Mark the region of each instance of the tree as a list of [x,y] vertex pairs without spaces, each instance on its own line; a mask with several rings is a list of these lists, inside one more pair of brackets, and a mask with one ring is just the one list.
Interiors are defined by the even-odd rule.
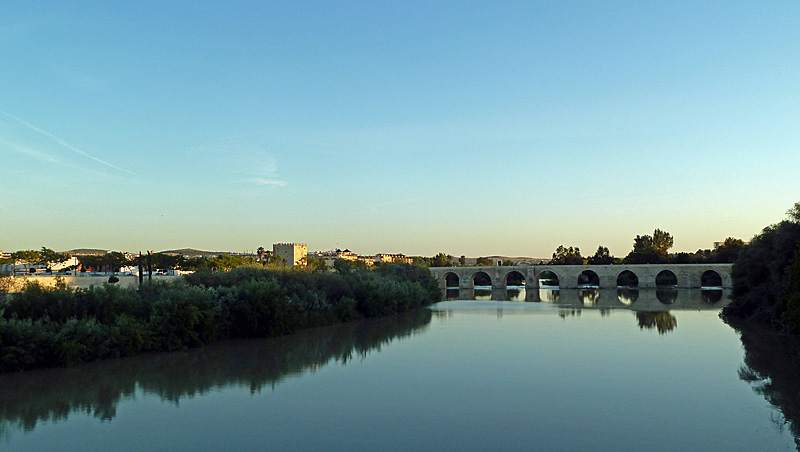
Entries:
[[655,229],[653,235],[635,236],[633,249],[626,258],[622,262],[635,264],[660,263],[665,261],[669,250],[673,245],[674,240],[670,234],[659,229]]
[[637,235],[634,242],[633,252],[642,254],[653,253],[662,256],[666,256],[669,250],[673,245],[674,240],[670,234],[659,229],[655,229],[652,236],[648,235],[641,236]]
[[[176,255],[171,255],[163,253],[156,253],[151,255],[151,264],[154,269],[162,271],[171,270],[180,267],[183,261],[182,256]],[[136,262],[129,262],[128,265],[136,265]]]
[[17,261],[21,261],[25,267],[25,272],[28,273],[28,265],[39,262],[41,259],[41,254],[34,250],[23,250],[12,253],[12,258],[15,266]]
[[321,273],[326,271],[327,267],[323,258],[318,258],[305,256],[306,262],[305,270],[312,273]]
[[84,272],[90,269],[94,271],[100,271],[102,264],[102,257],[98,255],[88,255],[84,256],[79,256],[78,259],[81,267],[81,271]]
[[452,256],[445,255],[444,253],[440,252],[435,255],[432,259],[430,265],[433,267],[445,267],[450,266],[451,262]]
[[213,262],[215,267],[227,270],[245,265],[249,263],[253,263],[253,258],[246,258],[242,256],[224,254],[212,259],[211,262]]
[[476,265],[481,266],[492,266],[493,264],[492,260],[490,258],[486,257],[479,257],[476,262]]
[[214,263],[209,258],[203,257],[195,257],[184,260],[181,264],[181,269],[186,270],[196,271],[202,268],[214,268]]
[[579,247],[565,247],[560,245],[553,254],[552,257],[551,264],[558,265],[582,265],[586,263],[580,252]]
[[336,259],[333,264],[334,270],[338,273],[343,275],[347,275],[355,271],[366,271],[367,269],[366,263],[364,261],[356,260]]
[[[724,318],[735,318],[746,319],[751,322],[760,322],[769,323],[774,328],[784,327],[794,329],[793,323],[800,319],[800,314],[791,312],[799,308],[791,301],[792,285],[797,280],[792,280],[794,259],[800,243],[800,222],[785,220],[779,223],[768,226],[753,238],[749,244],[741,249],[734,264],[731,276],[733,285],[732,295],[733,301],[722,310]],[[794,207],[800,207],[797,202]]]
[[111,272],[116,272],[120,270],[123,266],[127,265],[128,261],[126,257],[122,252],[112,251],[102,256],[103,260],[102,261],[103,265]]
[[724,263],[731,263],[735,262],[739,254],[746,244],[740,239],[736,239],[728,236],[723,244],[716,249],[712,254],[713,258],[712,258],[715,262]]
[[800,202],[796,202],[793,207],[786,212],[789,218],[789,221],[791,221],[795,223],[800,223]]
[[588,263],[592,265],[608,265],[614,263],[614,257],[610,255],[610,252],[608,248],[600,245],[594,255],[588,258]]
[[674,242],[673,237],[667,232],[663,231],[659,229],[655,229],[652,238],[652,242],[655,249],[657,253],[663,256],[667,256],[669,249],[673,247]]
[[426,268],[430,266],[430,261],[431,263],[432,258],[430,258],[419,256],[412,256],[412,265],[414,266]]
[[52,264],[56,264],[61,263],[67,261],[69,257],[65,254],[56,252],[51,249],[42,246],[42,250],[39,252],[40,256],[38,263],[46,266],[49,268]]
[[265,248],[263,247],[258,247],[257,252],[258,258],[258,262],[262,262],[264,257],[265,252]]

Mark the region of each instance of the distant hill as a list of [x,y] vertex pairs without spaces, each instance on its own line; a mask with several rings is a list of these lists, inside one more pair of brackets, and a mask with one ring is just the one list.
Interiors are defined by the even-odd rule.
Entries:
[[204,257],[220,255],[231,254],[230,252],[206,251],[195,249],[187,248],[183,248],[185,249],[165,250],[160,253],[177,254],[184,256],[202,256]]
[[[185,256],[201,256],[205,257],[221,255],[228,255],[233,253],[226,251],[222,252],[218,251],[207,251],[189,248],[185,248],[183,249],[179,249],[160,251],[160,253],[164,253],[177,254]],[[61,252],[65,254],[78,255],[102,255],[115,250],[111,250],[87,248],[78,248]]]
[[[504,261],[509,260],[516,264],[523,261],[532,262],[538,262],[542,261],[547,262],[551,260],[550,258],[519,257],[503,256],[494,255],[490,256],[481,256],[487,258],[493,261]],[[478,257],[466,257],[464,262],[468,265],[475,265],[477,261]],[[454,256],[453,262],[458,262],[459,256]]]

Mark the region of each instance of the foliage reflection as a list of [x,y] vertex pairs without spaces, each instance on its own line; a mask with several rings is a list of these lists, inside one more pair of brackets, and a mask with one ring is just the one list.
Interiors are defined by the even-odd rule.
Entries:
[[32,431],[38,423],[65,420],[72,413],[85,412],[103,420],[114,419],[120,401],[134,397],[138,389],[175,403],[184,398],[206,393],[212,389],[231,386],[248,387],[252,393],[274,387],[287,377],[315,370],[332,362],[347,363],[355,357],[364,357],[399,338],[405,338],[428,327],[431,319],[431,310],[424,310],[387,318],[375,319],[304,331],[275,339],[232,341],[184,352],[162,353],[111,361],[106,361],[65,369],[52,369],[0,375],[0,438],[15,430]]
[[724,318],[723,320],[740,333],[744,352],[744,361],[738,371],[739,378],[750,384],[754,391],[765,398],[776,410],[769,416],[778,431],[788,428],[794,438],[797,450],[800,450],[800,388],[800,345],[795,338],[766,329],[762,325],[746,324],[736,319]]
[[651,329],[656,328],[659,334],[664,334],[673,330],[677,327],[677,319],[669,311],[647,312],[637,311],[635,313],[640,329]]

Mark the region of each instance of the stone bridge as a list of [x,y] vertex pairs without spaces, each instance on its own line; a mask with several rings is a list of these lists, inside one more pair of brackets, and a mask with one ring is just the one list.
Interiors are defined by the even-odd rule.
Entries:
[[[610,288],[622,287],[657,288],[656,278],[667,281],[669,286],[680,288],[700,288],[706,286],[728,288],[732,287],[731,276],[732,264],[620,264],[618,265],[529,265],[507,266],[443,267],[433,267],[429,269],[438,282],[444,293],[445,289],[474,289],[476,277],[489,282],[492,290],[505,290],[509,285],[509,279],[513,282],[521,280],[526,289],[539,289],[540,279],[555,282],[559,289],[574,289],[583,287]],[[704,284],[704,280],[713,282]],[[488,287],[484,283],[477,285]]]

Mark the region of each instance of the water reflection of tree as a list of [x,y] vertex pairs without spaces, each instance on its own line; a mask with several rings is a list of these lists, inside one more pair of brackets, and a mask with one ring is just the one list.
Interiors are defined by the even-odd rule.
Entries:
[[639,289],[623,288],[617,288],[617,296],[620,302],[626,305],[629,305],[636,302],[639,296]]
[[671,331],[677,327],[677,319],[668,311],[647,312],[645,311],[635,311],[635,313],[640,329],[651,329],[656,328],[661,335]]
[[580,301],[584,306],[590,307],[596,305],[600,297],[600,291],[597,289],[580,289],[578,293]]
[[293,335],[274,339],[226,342],[190,351],[147,355],[114,361],[107,361],[66,369],[53,369],[1,375],[0,381],[0,438],[15,430],[32,431],[39,422],[52,422],[66,419],[72,413],[85,412],[103,420],[114,419],[119,401],[134,397],[137,389],[176,403],[182,398],[204,394],[215,388],[234,386],[246,386],[254,393],[266,388],[273,388],[288,376],[316,370],[332,361],[346,363],[355,357],[364,357],[397,339],[407,337],[427,327],[431,319],[430,309],[395,317],[370,320],[304,331]]
[[734,319],[724,320],[740,333],[744,351],[744,362],[738,370],[739,377],[750,384],[754,391],[764,397],[777,411],[769,416],[779,431],[788,427],[794,438],[796,449],[800,452],[800,346],[796,338],[776,333],[763,327],[743,324]]
[[567,308],[562,308],[561,310],[560,308],[558,314],[560,318],[565,319],[568,317],[580,317],[581,313],[581,309]]
[[540,300],[544,302],[552,303],[556,304],[560,303],[560,290],[544,289],[540,289]]

